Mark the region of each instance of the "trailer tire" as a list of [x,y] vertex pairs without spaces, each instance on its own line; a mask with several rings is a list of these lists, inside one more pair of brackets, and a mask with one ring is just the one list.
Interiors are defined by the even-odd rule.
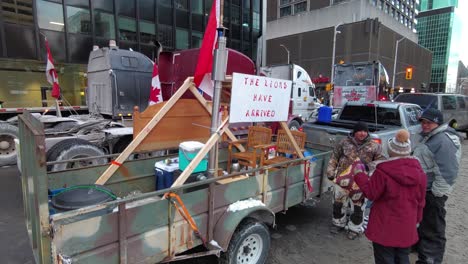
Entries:
[[289,126],[288,126],[291,131],[295,131],[299,130],[300,126],[301,126],[299,122],[296,120],[292,120],[289,124]]
[[0,166],[11,165],[15,164],[17,160],[17,153],[15,144],[14,139],[18,139],[19,132],[18,127],[7,123],[0,123]]
[[[98,147],[87,141],[82,139],[74,138],[66,139],[56,144],[51,148],[47,152],[47,162],[56,161],[61,161],[73,159],[80,158],[92,157],[105,155],[104,151]],[[101,165],[107,163],[107,158],[96,158],[91,160],[64,163],[60,163],[52,165],[48,165],[47,168],[48,171],[59,171],[69,169],[92,166]]]
[[251,218],[248,218],[239,225],[232,237],[226,252],[222,254],[219,263],[226,264],[244,263],[245,264],[261,264],[265,263],[268,256],[271,241],[270,240],[270,235],[268,227],[263,223]]

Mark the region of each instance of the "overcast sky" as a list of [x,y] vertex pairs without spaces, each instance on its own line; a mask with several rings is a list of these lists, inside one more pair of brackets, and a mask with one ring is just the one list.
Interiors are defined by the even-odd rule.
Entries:
[[468,44],[468,1],[466,0],[461,0],[459,1],[458,2],[458,7],[457,12],[462,21],[462,33],[463,31],[461,38],[461,47],[463,47],[460,52],[460,58],[463,62],[465,66],[468,66],[468,48],[465,48]]

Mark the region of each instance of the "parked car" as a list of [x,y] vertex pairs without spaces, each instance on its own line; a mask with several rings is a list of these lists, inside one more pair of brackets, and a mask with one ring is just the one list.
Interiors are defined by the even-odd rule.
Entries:
[[417,104],[424,110],[430,108],[439,109],[443,114],[444,118],[444,122],[448,123],[452,127],[459,131],[462,131],[468,134],[468,96],[457,94],[435,93],[405,93],[397,96],[394,100],[396,102],[403,102]]

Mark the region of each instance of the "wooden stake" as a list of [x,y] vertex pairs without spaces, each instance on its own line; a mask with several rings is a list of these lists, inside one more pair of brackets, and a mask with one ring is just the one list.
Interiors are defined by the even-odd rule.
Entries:
[[94,184],[104,185],[111,176],[117,171],[120,166],[130,155],[136,148],[145,138],[149,133],[158,123],[163,117],[180,98],[193,84],[193,78],[189,76],[185,81],[181,87],[177,91],[167,102],[160,110],[147,124],[133,140],[125,149],[115,160],[103,173],[97,180]]

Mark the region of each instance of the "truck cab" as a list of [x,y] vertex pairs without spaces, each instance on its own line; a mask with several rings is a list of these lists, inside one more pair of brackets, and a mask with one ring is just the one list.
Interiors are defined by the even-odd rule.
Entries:
[[291,115],[300,117],[303,121],[307,121],[307,120],[311,114],[319,105],[315,92],[315,86],[305,69],[295,64],[288,64],[284,65],[278,65],[263,67],[260,74],[269,77],[290,80],[294,83],[291,92]]

